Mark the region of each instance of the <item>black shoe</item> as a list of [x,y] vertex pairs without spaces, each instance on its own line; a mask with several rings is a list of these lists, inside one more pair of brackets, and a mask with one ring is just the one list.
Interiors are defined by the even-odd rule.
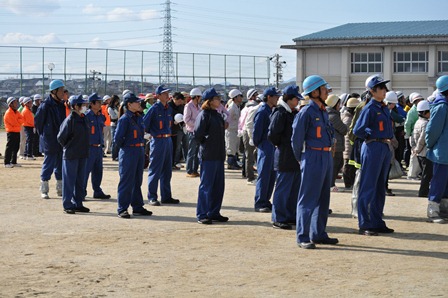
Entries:
[[173,165],[172,168],[172,170],[179,170],[182,168],[175,166],[177,165]]
[[208,218],[202,218],[204,219],[200,219],[197,221],[200,225],[201,224],[207,225],[212,224],[212,220]]
[[163,204],[178,204],[181,202],[177,199],[171,198],[167,200],[160,202]]
[[128,219],[130,218],[130,213],[129,215],[128,211],[125,210],[125,211],[120,212],[118,215],[119,218],[123,218]]
[[75,214],[75,209],[64,209],[64,213],[69,214]]
[[314,243],[310,242],[300,242],[302,243],[298,243],[298,246],[303,249],[315,249],[316,247]]
[[224,217],[226,216],[219,215],[219,216],[211,218],[209,218],[213,221],[220,222],[227,222],[229,219],[229,217]]
[[97,199],[110,199],[111,197],[111,195],[108,195],[103,193],[99,195],[94,195],[94,198]]
[[144,208],[143,208],[138,211],[135,211],[134,209],[133,214],[135,216],[151,216],[153,213],[150,211]]
[[386,195],[389,196],[395,196],[395,195],[392,191],[391,189],[386,189]]
[[240,170],[243,169],[239,166],[235,165],[229,165],[228,164],[227,169],[232,170]]
[[271,208],[267,207],[262,207],[264,208],[255,208],[255,212],[265,213],[269,213],[271,212]]
[[371,230],[378,233],[394,233],[394,229],[391,229],[386,226],[382,228],[372,229]]
[[84,206],[79,207],[75,208],[76,213],[77,212],[86,213],[90,212],[90,209]]
[[370,236],[378,236],[378,233],[375,231],[371,229],[369,230],[363,229],[359,229],[358,233],[361,235]]
[[334,245],[338,243],[339,242],[337,238],[328,238],[330,237],[320,240],[313,240],[311,241],[315,244],[321,244]]
[[333,213],[332,209],[329,209],[329,213],[327,214],[331,215]]
[[160,206],[161,205],[159,201],[155,200],[150,200],[149,203],[149,205],[154,206]]
[[290,224],[286,223],[277,222],[273,222],[273,228],[287,230],[291,230],[292,228],[292,226]]

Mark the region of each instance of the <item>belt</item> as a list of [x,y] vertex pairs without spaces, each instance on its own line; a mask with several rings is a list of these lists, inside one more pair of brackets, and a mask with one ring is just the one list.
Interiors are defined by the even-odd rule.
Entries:
[[102,145],[100,144],[91,144],[91,146],[95,147],[99,147]]
[[370,143],[371,142],[379,142],[386,143],[390,141],[390,139],[384,138],[376,138],[372,139],[368,139],[366,142]]
[[172,134],[162,134],[155,136],[155,138],[167,138],[172,136]]
[[328,152],[332,150],[332,147],[306,147],[309,149],[319,151],[324,151]]
[[131,147],[144,147],[145,145],[145,143],[138,143],[129,145]]

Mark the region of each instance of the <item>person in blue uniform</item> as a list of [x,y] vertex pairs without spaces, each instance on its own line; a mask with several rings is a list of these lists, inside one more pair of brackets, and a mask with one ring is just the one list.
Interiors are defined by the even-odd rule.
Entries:
[[63,184],[62,188],[63,192],[62,199],[64,212],[68,214],[74,214],[77,212],[88,212],[91,210],[84,206],[82,202],[85,196],[85,170],[89,154],[89,126],[85,115],[88,105],[88,101],[84,100],[81,95],[71,97],[69,103],[72,110],[68,117],[62,122],[59,132],[57,136],[57,140],[63,148],[62,180]]
[[118,121],[114,137],[114,143],[119,151],[118,155],[120,180],[118,186],[118,193],[117,197],[118,207],[118,217],[127,219],[131,217],[128,211],[129,205],[133,206],[133,216],[151,216],[152,212],[144,208],[144,203],[141,188],[143,177],[145,154],[144,125],[142,118],[142,113],[141,100],[132,93],[128,93],[123,96],[123,103],[120,109],[121,116]]
[[200,145],[199,152],[199,156],[201,168],[200,175],[200,184],[198,193],[197,216],[198,223],[203,224],[212,224],[213,221],[223,222],[227,222],[229,218],[221,215],[220,211],[222,204],[225,184],[224,179],[224,161],[226,156],[225,139],[225,122],[221,114],[216,111],[220,105],[220,97],[213,87],[204,91],[202,97],[204,101],[202,109],[195,122],[194,137]]
[[382,218],[385,201],[386,190],[385,185],[389,171],[392,153],[391,140],[394,134],[392,126],[392,122],[389,110],[387,106],[383,101],[386,97],[388,80],[384,80],[380,75],[372,75],[366,81],[366,87],[372,99],[364,107],[352,131],[356,137],[364,140],[361,149],[361,174],[358,195],[358,213],[359,235],[375,236],[379,233],[394,233],[393,229],[388,228]]
[[103,192],[101,185],[103,174],[103,149],[104,145],[103,130],[105,119],[105,117],[102,113],[102,99],[95,93],[91,94],[88,99],[91,108],[87,111],[86,116],[88,120],[90,135],[89,139],[90,145],[90,150],[89,157],[86,168],[85,184],[86,194],[87,192],[88,179],[91,172],[91,180],[93,191],[93,197],[97,199],[110,199],[111,196]]
[[148,175],[148,196],[149,204],[155,206],[160,206],[157,193],[158,185],[160,179],[160,187],[161,203],[166,204],[179,204],[179,200],[172,198],[171,186],[172,168],[172,161],[173,149],[171,137],[171,128],[173,120],[172,109],[168,104],[169,98],[169,93],[170,89],[164,87],[164,85],[160,85],[155,90],[157,101],[148,111],[144,117],[145,130],[151,134],[152,138],[150,142],[150,161]]
[[65,88],[64,83],[60,80],[53,80],[49,86],[50,93],[46,99],[41,104],[37,110],[34,120],[35,120],[35,126],[40,138],[40,152],[45,154],[41,172],[41,186],[40,184],[41,197],[45,199],[49,199],[49,181],[53,172],[57,181],[56,188],[58,196],[62,196],[62,147],[58,142],[56,138],[60,127],[66,116],[66,108],[64,102],[64,94]]
[[448,222],[448,214],[444,213],[448,210],[441,210],[440,205],[442,198],[448,198],[448,108],[448,76],[445,75],[438,78],[436,82],[438,93],[435,99],[430,105],[430,118],[425,130],[426,134],[425,139],[427,146],[426,158],[433,163],[433,176],[431,180],[428,201],[427,214],[429,222],[438,223],[444,223]]
[[290,230],[295,223],[298,194],[300,187],[300,167],[299,162],[295,159],[291,145],[292,127],[294,117],[297,112],[296,108],[299,104],[299,100],[304,98],[300,94],[297,86],[289,85],[283,91],[283,96],[279,99],[277,107],[271,115],[271,121],[269,127],[268,138],[276,147],[274,157],[274,168],[277,172],[276,184],[273,197],[272,217],[273,227],[280,229]]
[[301,184],[298,197],[296,225],[297,243],[302,249],[312,249],[316,248],[315,244],[338,244],[338,239],[329,237],[326,231],[330,200],[330,189],[332,177],[333,165],[332,151],[334,131],[325,108],[325,101],[328,96],[327,83],[321,76],[313,75],[306,78],[303,82],[304,95],[308,95],[310,100],[309,104],[302,108],[295,117],[293,124],[293,131],[291,141],[294,154],[301,167]]
[[274,169],[274,153],[275,149],[273,144],[268,139],[268,133],[270,121],[270,117],[272,110],[277,104],[280,94],[275,87],[269,87],[263,91],[263,100],[264,102],[257,111],[254,118],[253,141],[253,145],[257,147],[257,170],[258,174],[255,193],[255,202],[254,207],[256,212],[270,213],[272,209],[272,205],[270,200],[274,187],[276,176],[276,172]]

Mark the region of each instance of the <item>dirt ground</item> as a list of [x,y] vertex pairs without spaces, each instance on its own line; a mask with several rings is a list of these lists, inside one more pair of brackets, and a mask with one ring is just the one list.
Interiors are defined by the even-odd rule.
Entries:
[[[392,181],[390,186],[398,196],[386,198],[385,216],[388,226],[397,230],[394,234],[375,237],[357,235],[357,221],[350,216],[350,193],[332,193],[331,206],[334,212],[329,218],[327,230],[331,236],[339,238],[340,244],[333,246],[319,245],[317,250],[303,250],[298,247],[295,240],[295,232],[273,229],[270,222],[270,214],[253,213],[254,186],[248,186],[238,171],[226,171],[226,187],[222,214],[231,218],[228,223],[203,226],[195,222],[195,210],[199,178],[186,178],[184,169],[173,173],[172,184],[173,197],[182,200],[179,206],[146,207],[155,213],[152,217],[126,220],[116,217],[116,192],[118,181],[117,163],[106,158],[102,188],[113,197],[109,200],[96,200],[88,197],[85,205],[91,209],[92,213],[69,215],[63,213],[61,199],[56,196],[54,177],[50,182],[50,200],[41,200],[39,190],[41,158],[35,161],[20,161],[23,167],[10,169],[0,168],[1,205],[0,210],[0,297],[167,297],[196,297],[200,296],[239,297],[323,297],[343,296],[365,297],[374,296],[403,297],[448,297],[448,225],[425,223],[426,199],[415,197],[419,182],[402,179]],[[4,155],[5,133],[0,132],[0,150]],[[147,194],[147,173],[144,174],[143,193]]]

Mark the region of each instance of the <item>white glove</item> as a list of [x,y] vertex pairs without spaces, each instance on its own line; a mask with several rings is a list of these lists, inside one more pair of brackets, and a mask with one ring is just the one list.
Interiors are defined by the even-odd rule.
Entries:
[[243,132],[240,130],[238,130],[237,137],[240,138],[243,136]]
[[144,139],[149,140],[151,139],[151,135],[149,133],[145,133],[144,135]]
[[251,146],[255,146],[253,141],[251,138],[249,141],[249,145]]

